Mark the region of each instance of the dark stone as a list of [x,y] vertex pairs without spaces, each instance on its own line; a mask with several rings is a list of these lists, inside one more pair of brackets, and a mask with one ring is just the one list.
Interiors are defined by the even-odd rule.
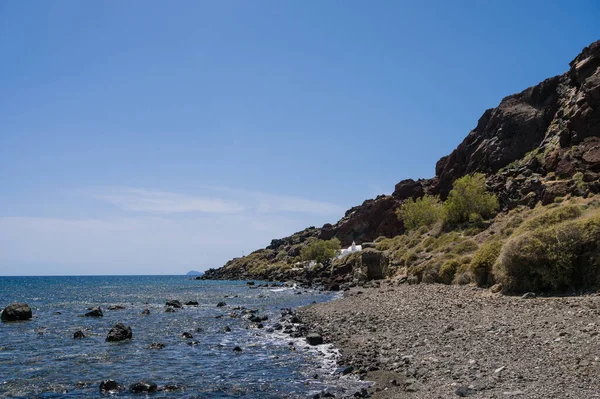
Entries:
[[223,332],[231,332],[231,328],[229,326],[225,326],[223,329]]
[[81,339],[86,337],[83,331],[82,330],[78,330],[73,334],[73,338],[76,339]]
[[238,353],[241,352],[242,352],[242,348],[238,346],[236,346],[233,350],[233,351]]
[[460,397],[466,397],[472,394],[473,392],[473,390],[465,386],[461,386],[455,390],[455,394]]
[[99,307],[93,307],[91,311],[84,314],[86,315],[83,316],[88,317],[103,317],[103,313],[101,308]]
[[190,306],[198,306],[199,304],[199,302],[195,301],[189,301],[185,303],[185,305]]
[[179,386],[171,384],[167,384],[163,389],[163,391],[168,392],[183,390],[183,388]]
[[223,307],[226,306],[226,303],[224,302],[220,302],[215,306],[219,307]]
[[5,307],[1,315],[1,321],[21,321],[28,320],[32,318],[32,310],[27,304],[23,303],[13,303]]
[[129,390],[133,393],[145,393],[156,392],[158,387],[156,383],[146,382],[142,381],[131,385]]
[[422,197],[424,194],[424,188],[421,181],[415,181],[412,179],[405,179],[396,184],[395,189],[392,195],[396,198],[400,200],[405,200],[410,198],[414,198],[414,199]]
[[529,292],[525,293],[522,297],[522,299],[531,299],[536,298],[536,294],[532,292]]
[[176,300],[170,300],[166,302],[166,306],[174,308],[182,308],[183,306],[180,301]]
[[192,339],[193,337],[191,333],[187,332],[183,332],[181,335],[182,338],[187,339]]
[[104,393],[109,392],[114,392],[120,390],[122,387],[115,381],[111,379],[107,379],[109,380],[104,380],[100,383],[99,390]]
[[167,307],[165,310],[165,312],[175,312],[175,309],[172,307]]
[[362,265],[367,268],[367,278],[370,280],[376,280],[385,278],[388,270],[389,262],[388,256],[384,252],[371,249],[367,249],[362,251],[361,255]]
[[112,305],[108,307],[108,310],[120,310],[125,309],[125,307],[121,305]]
[[323,344],[323,337],[320,335],[315,333],[311,333],[306,336],[306,340],[309,345],[319,345]]
[[342,375],[346,375],[352,373],[354,371],[354,367],[352,366],[348,366],[344,368],[343,368],[341,372]]
[[132,332],[131,327],[127,326],[127,327],[120,323],[112,328],[107,335],[106,342],[117,342],[129,339],[132,339]]
[[161,343],[159,343],[153,342],[155,343],[151,343],[148,348],[151,349],[155,349],[157,350],[164,349],[165,345]]
[[249,281],[245,283],[247,284],[246,285],[250,286],[254,286],[255,284],[255,282],[253,281]]
[[150,310],[148,309],[146,309],[142,311],[141,314],[144,315],[148,315],[150,314]]

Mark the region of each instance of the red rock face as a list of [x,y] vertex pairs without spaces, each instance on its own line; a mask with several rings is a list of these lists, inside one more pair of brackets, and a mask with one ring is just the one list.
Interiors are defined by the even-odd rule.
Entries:
[[395,211],[400,206],[401,202],[392,196],[381,196],[373,200],[367,200],[360,206],[353,208],[337,223],[323,228],[319,238],[324,239],[329,239],[336,236],[341,242],[343,246],[348,246],[354,241],[360,243],[373,240],[380,236],[386,236],[390,237],[404,233],[404,227],[402,223],[396,216]]
[[[488,174],[488,186],[498,197],[501,207],[505,209],[518,205],[534,206],[538,202],[549,203],[559,196],[600,193],[600,40],[585,48],[570,64],[570,70],[563,75],[550,78],[517,94],[504,98],[497,107],[485,111],[475,127],[451,154],[440,159],[436,165],[436,177],[431,179],[403,180],[397,184],[391,196],[383,195],[348,210],[343,218],[335,224],[327,224],[320,228],[312,227],[282,239],[273,240],[263,258],[269,261],[276,256],[276,251],[283,245],[288,256],[298,256],[302,243],[315,237],[327,240],[336,237],[347,247],[353,241],[360,243],[373,240],[380,236],[392,237],[404,233],[404,227],[395,214],[396,209],[407,199],[421,197],[426,194],[439,194],[444,200],[455,180],[467,174],[478,172]],[[241,260],[231,261],[242,264]]]

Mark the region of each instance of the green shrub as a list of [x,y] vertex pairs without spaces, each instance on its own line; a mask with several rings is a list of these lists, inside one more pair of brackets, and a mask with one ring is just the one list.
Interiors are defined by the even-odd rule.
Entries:
[[488,218],[492,216],[498,207],[498,201],[495,195],[491,194],[486,191],[485,180],[485,175],[478,173],[474,173],[476,174],[463,176],[455,181],[447,199],[444,204],[445,222],[451,225],[467,222],[471,219]]
[[313,260],[319,263],[322,263],[334,257],[336,253],[341,247],[339,239],[335,238],[326,241],[324,240],[317,240],[302,249],[301,254],[302,259],[306,261]]
[[399,219],[403,221],[405,227],[409,230],[414,230],[424,226],[429,228],[430,227],[442,219],[442,204],[437,196],[426,195],[421,198],[416,199],[410,198],[403,203],[400,208],[397,209],[396,213]]
[[547,206],[536,210],[538,214],[525,221],[519,228],[519,233],[526,231],[531,231],[543,227],[548,227],[570,219],[574,219],[582,215],[582,207],[575,205],[563,205],[551,209]]
[[481,287],[491,286],[493,283],[492,269],[501,251],[503,243],[500,241],[489,241],[482,245],[482,246],[475,254],[471,263],[471,268],[476,284]]
[[570,220],[554,226],[543,226],[515,237],[508,242],[502,250],[499,261],[494,268],[494,275],[497,281],[501,283],[505,292],[514,293],[533,291],[565,292],[575,290],[597,288],[600,282],[600,212],[596,211],[577,220]]
[[472,252],[478,249],[478,244],[474,241],[470,239],[468,239],[460,242],[453,246],[450,251],[452,253],[460,255]]
[[418,259],[418,256],[415,251],[407,251],[402,258],[404,259],[405,263],[406,266],[410,266],[415,263]]
[[460,261],[455,259],[451,259],[443,263],[439,271],[439,276],[441,280],[444,284],[451,284],[454,279],[456,272],[461,265]]

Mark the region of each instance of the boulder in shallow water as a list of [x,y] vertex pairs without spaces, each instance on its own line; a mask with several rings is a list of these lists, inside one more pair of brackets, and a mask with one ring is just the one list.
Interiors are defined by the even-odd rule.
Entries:
[[101,308],[98,305],[97,307],[93,307],[90,312],[85,313],[84,317],[103,317],[103,313]]
[[146,309],[142,311],[141,314],[144,315],[148,315],[150,314],[150,310],[148,309]]
[[319,345],[323,344],[323,337],[320,335],[315,333],[311,333],[306,336],[306,340],[309,345]]
[[176,300],[170,300],[166,302],[166,306],[174,308],[182,308],[183,306],[180,301]]
[[198,306],[199,304],[199,302],[195,301],[189,301],[184,304],[187,306]]
[[220,302],[215,306],[219,307],[223,307],[226,306],[226,303],[224,302]]
[[141,381],[133,384],[130,387],[130,391],[133,393],[145,393],[154,392],[158,389],[157,384],[150,382]]
[[115,392],[116,392],[122,389],[122,385],[121,387],[116,381],[111,379],[103,380],[100,384],[99,389],[102,393]]
[[74,339],[81,339],[86,337],[83,331],[81,330],[79,330],[75,332],[73,336]]
[[125,306],[119,305],[110,305],[108,308],[108,310],[121,310],[125,309]]
[[15,321],[28,320],[32,318],[32,310],[27,304],[23,303],[13,303],[9,305],[2,311],[1,318],[2,321]]
[[161,343],[158,343],[154,342],[149,345],[149,349],[158,349],[156,350],[164,349],[165,345]]
[[106,342],[117,342],[129,339],[132,339],[132,331],[131,327],[127,326],[127,327],[120,323],[112,328],[107,335]]

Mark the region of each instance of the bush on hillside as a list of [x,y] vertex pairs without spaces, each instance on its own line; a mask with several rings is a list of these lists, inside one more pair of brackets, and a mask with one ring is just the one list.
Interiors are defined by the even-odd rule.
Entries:
[[445,220],[448,224],[453,225],[483,218],[488,218],[492,216],[498,207],[498,201],[495,195],[491,194],[486,191],[485,180],[485,175],[478,173],[474,173],[476,174],[463,176],[455,181],[447,199],[444,203],[444,208]]
[[475,254],[471,263],[471,268],[476,284],[480,287],[487,287],[493,285],[493,280],[492,269],[499,255],[503,245],[501,241],[489,241],[484,244]]
[[423,227],[430,227],[442,219],[442,204],[437,196],[426,195],[421,198],[416,199],[410,198],[403,203],[396,211],[397,215],[403,222],[407,230],[414,230]]
[[444,262],[439,271],[439,276],[441,281],[445,284],[451,284],[454,278],[457,271],[461,265],[460,261],[456,259],[451,259]]
[[578,218],[582,215],[583,211],[581,206],[573,205],[563,205],[551,209],[547,206],[536,209],[538,214],[525,221],[519,228],[519,232],[531,231],[543,227],[547,227],[558,224],[567,220]]
[[326,241],[324,240],[317,240],[302,249],[301,254],[302,259],[306,261],[314,260],[319,263],[322,263],[334,257],[341,246],[339,239],[335,238]]
[[594,288],[598,288],[600,281],[600,212],[596,211],[577,220],[570,220],[557,225],[548,227],[542,226],[517,236],[510,240],[502,249],[499,261],[494,268],[494,278],[501,283],[505,292],[512,293],[518,293],[532,291],[564,292]]

